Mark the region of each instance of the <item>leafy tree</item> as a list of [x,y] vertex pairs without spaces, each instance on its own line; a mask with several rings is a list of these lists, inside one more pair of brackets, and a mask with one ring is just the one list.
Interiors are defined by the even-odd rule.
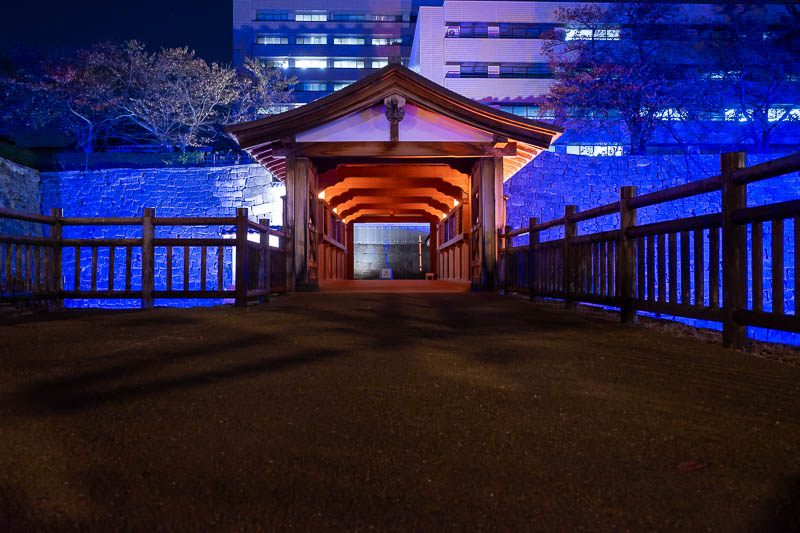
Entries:
[[187,48],[167,48],[155,53],[148,53],[139,42],[128,42],[126,48],[126,61],[117,69],[116,77],[122,86],[123,95],[118,104],[128,115],[131,121],[147,133],[160,144],[179,147],[183,151],[189,146],[206,142],[222,107],[230,105],[238,95],[235,89],[235,70],[214,63],[208,64]]
[[565,26],[553,33],[545,43],[544,50],[554,70],[554,82],[544,103],[557,118],[572,129],[597,129],[598,123],[620,121],[624,124],[633,154],[642,154],[666,118],[683,120],[696,108],[703,91],[697,83],[697,59],[691,49],[687,50],[685,43],[689,37],[678,6],[666,3],[645,2],[614,4],[604,9],[592,4],[558,8],[555,18]]
[[768,151],[775,140],[776,133],[790,125],[800,123],[800,6],[792,4],[780,5],[760,1],[741,4],[718,5],[715,20],[719,21],[717,29],[720,38],[703,43],[711,78],[710,82],[719,96],[719,109],[724,111],[726,120],[738,123],[744,131],[742,140],[747,141],[758,151]]
[[246,58],[244,64],[244,72],[237,78],[237,97],[229,109],[226,123],[234,123],[257,119],[266,115],[278,113],[285,109],[286,104],[293,101],[293,90],[297,78],[286,78],[280,69],[275,67],[272,63],[263,63],[252,58]]

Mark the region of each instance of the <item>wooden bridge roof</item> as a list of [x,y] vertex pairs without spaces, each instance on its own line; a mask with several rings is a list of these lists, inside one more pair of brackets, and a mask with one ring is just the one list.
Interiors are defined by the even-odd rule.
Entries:
[[[281,180],[286,180],[286,157],[309,157],[319,174],[319,190],[343,218],[350,220],[364,216],[439,218],[461,200],[468,187],[469,170],[478,157],[504,157],[504,179],[508,179],[560,136],[564,129],[546,123],[530,120],[489,107],[459,95],[398,64],[391,64],[345,88],[301,107],[253,121],[227,127],[226,132],[256,160]],[[399,101],[403,110],[397,120],[386,107]]]

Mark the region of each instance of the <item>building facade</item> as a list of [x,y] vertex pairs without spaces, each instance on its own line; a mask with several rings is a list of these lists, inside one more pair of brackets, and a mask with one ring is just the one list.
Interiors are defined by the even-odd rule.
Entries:
[[[595,7],[602,11],[611,7],[610,3],[541,1],[443,0],[442,5],[419,7],[409,65],[411,69],[447,88],[498,109],[531,119],[552,120],[539,104],[554,83],[554,71],[544,50],[546,40],[555,38],[566,41],[618,41],[624,38],[621,26],[610,22],[599,28],[568,27],[556,17],[558,8]],[[670,129],[695,142],[693,149],[701,150],[701,145],[714,152],[736,145],[748,120],[734,102],[705,114],[705,118],[683,119],[668,109],[663,111],[663,121],[673,121]],[[559,139],[556,150],[572,154],[596,156],[623,155],[626,131],[619,121],[606,121],[601,128],[575,127],[580,118],[567,125],[568,132]],[[681,32],[687,41],[676,40],[667,45],[675,47],[674,60],[683,60],[680,48],[701,45],[703,40],[725,38],[716,4],[665,2],[676,4],[677,21],[690,32]],[[800,123],[800,84],[783,84],[779,90],[786,94],[768,111],[770,123],[777,125],[783,115],[787,115],[786,123]],[[687,59],[686,67],[713,84],[716,78],[738,76],[737,71],[721,72],[709,71]],[[657,132],[653,144],[669,153],[676,148],[676,142],[666,127]],[[785,150],[798,142],[797,127],[782,127],[776,141]],[[763,12],[766,19],[780,25],[783,10],[766,7]],[[680,39],[667,33],[653,39]]]
[[292,4],[277,0],[233,0],[233,65],[240,68],[248,56],[284,68],[287,75],[296,77],[295,98],[298,104],[307,103],[338,90],[388,64],[390,57],[400,56],[406,65],[410,54],[418,7],[421,2],[417,0],[306,0]]

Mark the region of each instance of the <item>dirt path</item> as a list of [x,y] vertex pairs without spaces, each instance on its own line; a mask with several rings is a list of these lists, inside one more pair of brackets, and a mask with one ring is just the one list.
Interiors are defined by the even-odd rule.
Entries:
[[[717,345],[537,307],[521,298],[468,294],[297,294],[260,307],[113,313],[70,313],[0,326],[0,531],[78,530],[82,531],[357,530],[642,530],[790,531],[800,526],[800,368],[726,350]],[[683,472],[679,464],[697,462],[703,469]]]

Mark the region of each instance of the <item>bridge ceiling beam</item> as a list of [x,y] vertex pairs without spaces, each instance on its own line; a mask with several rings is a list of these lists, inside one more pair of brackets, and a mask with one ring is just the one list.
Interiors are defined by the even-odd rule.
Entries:
[[337,210],[343,213],[355,206],[365,204],[384,204],[389,206],[397,204],[425,204],[443,213],[448,213],[453,207],[453,202],[449,203],[440,202],[429,197],[421,196],[359,196],[339,205]]
[[456,196],[444,193],[434,188],[428,187],[423,188],[401,188],[397,189],[381,188],[353,188],[342,192],[338,192],[333,196],[328,196],[328,192],[326,189],[324,198],[333,209],[355,198],[368,196],[375,197],[424,197],[453,206],[462,201],[462,195]]
[[363,210],[374,210],[380,213],[389,215],[406,213],[410,210],[417,212],[425,212],[433,216],[441,218],[447,213],[424,203],[361,203],[348,208],[339,212],[339,216],[343,218],[347,218],[356,213]]
[[438,217],[423,209],[399,209],[394,213],[386,212],[385,210],[364,208],[343,219],[345,223],[360,221],[365,217],[381,217],[386,220],[390,217],[401,218],[413,217],[425,220],[429,222],[435,222],[441,220],[441,217]]

